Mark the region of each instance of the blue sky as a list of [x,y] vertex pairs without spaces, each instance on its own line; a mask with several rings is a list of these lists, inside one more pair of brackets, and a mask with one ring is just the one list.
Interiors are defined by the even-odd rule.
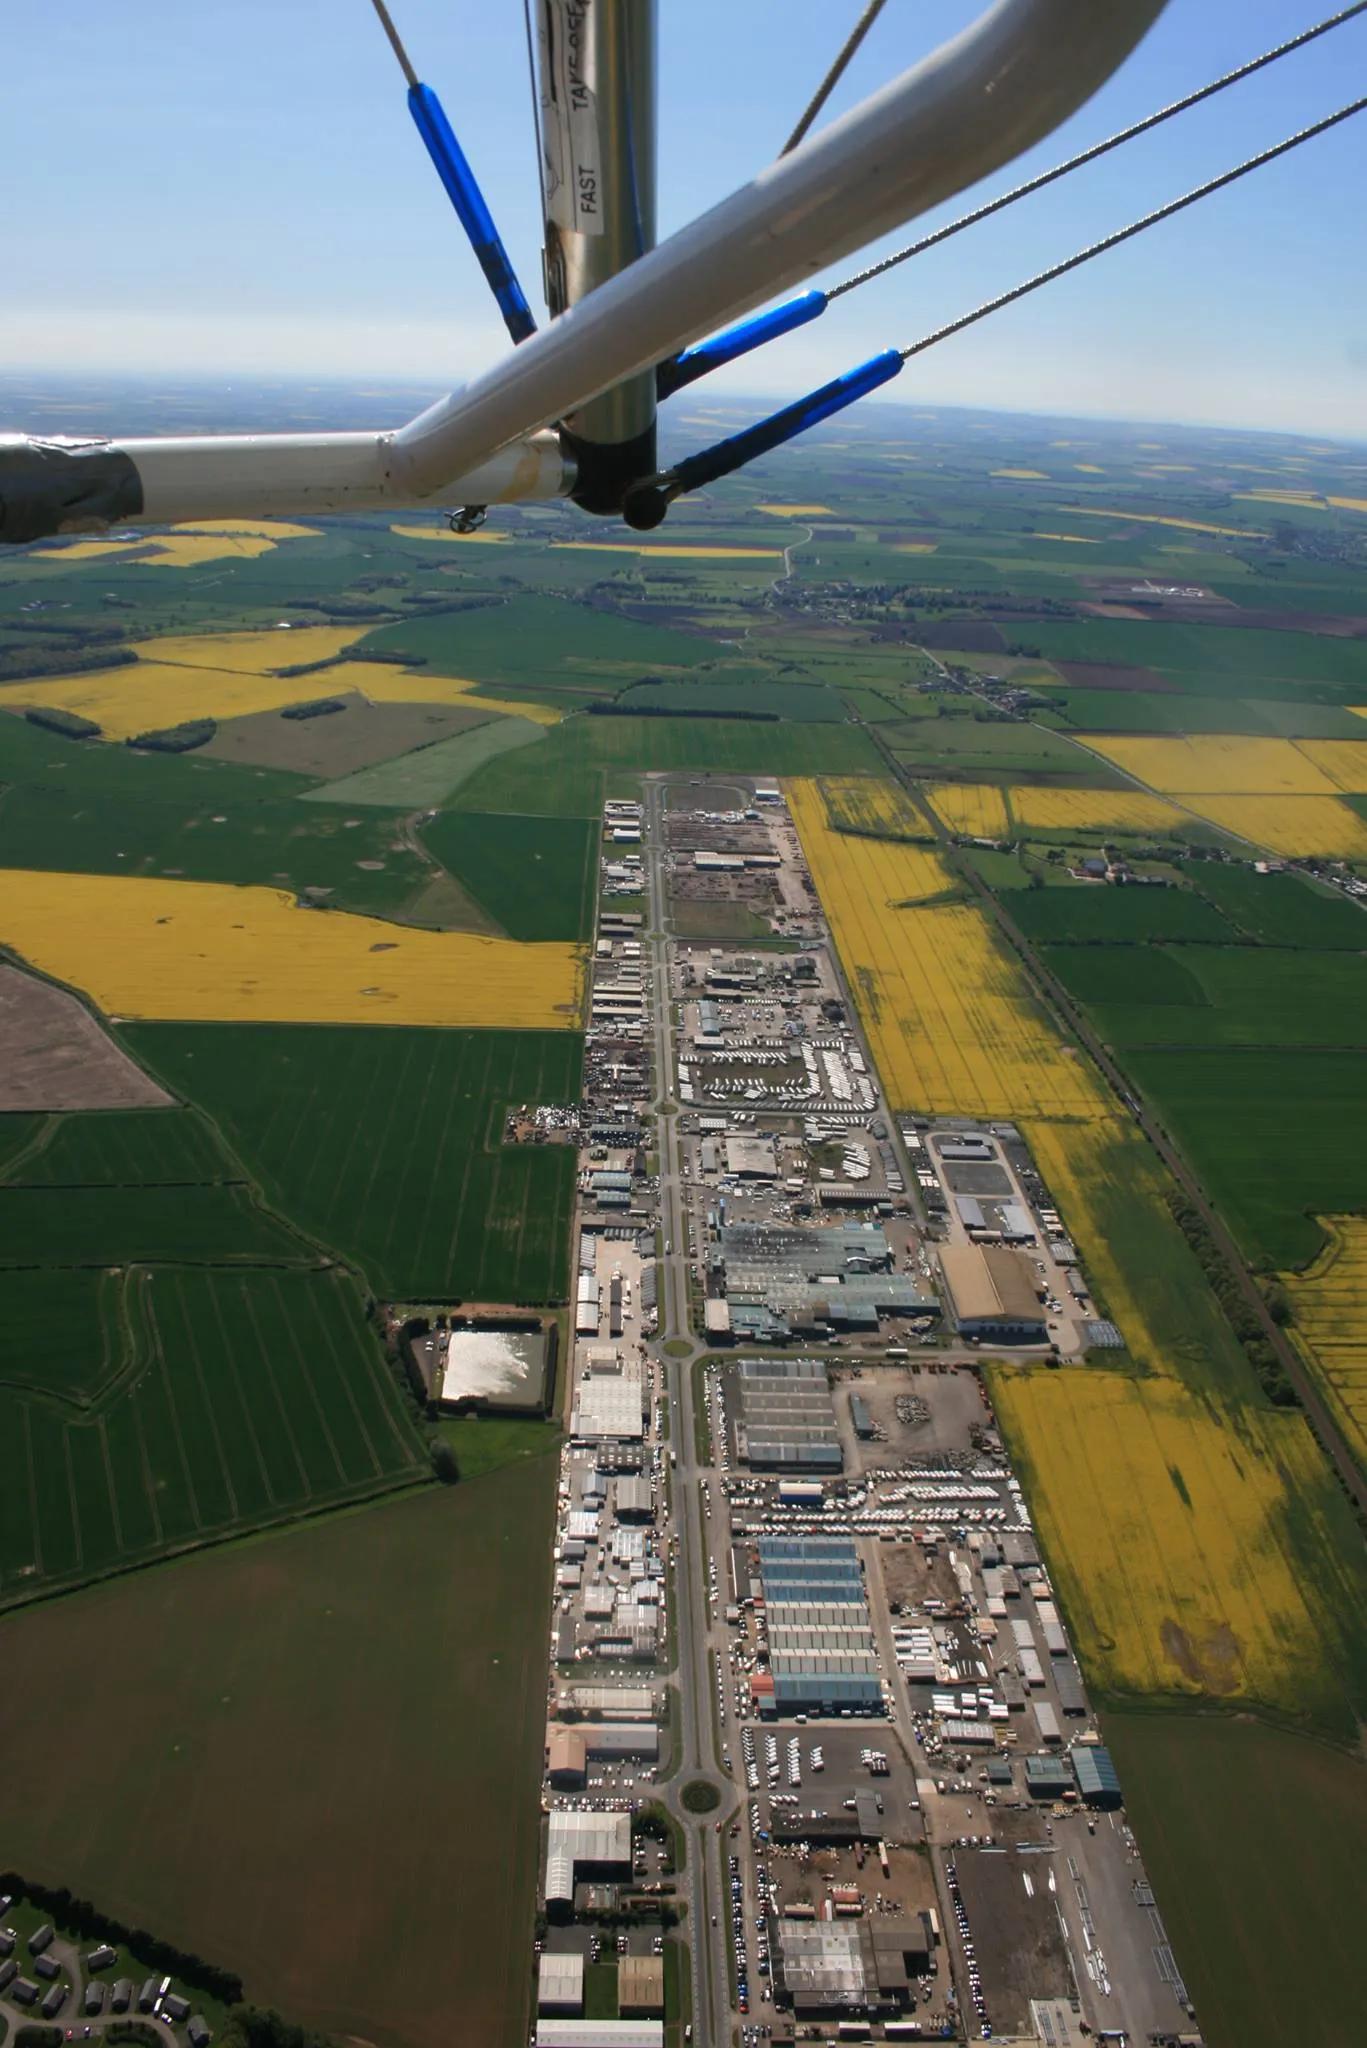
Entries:
[[[231,376],[256,372],[460,383],[507,344],[405,111],[401,77],[366,0],[61,0],[8,0],[0,20],[0,74],[6,78],[6,203],[0,225],[0,369]],[[1367,188],[1367,115],[920,360],[895,388],[903,401],[1230,424],[1367,438],[1367,313],[1361,195]],[[716,380],[712,388],[788,395],[920,333],[1360,93],[1367,68],[1367,16],[1262,76],[843,302],[820,322]],[[711,204],[771,158],[858,11],[857,0],[662,0],[662,234]],[[441,93],[539,312],[539,213],[520,0],[390,0],[420,74]],[[1174,0],[1124,70],[1055,137],[969,198],[978,199],[1107,133],[1316,20],[1331,0]],[[914,61],[981,11],[971,0],[890,0],[833,105],[839,111]]]

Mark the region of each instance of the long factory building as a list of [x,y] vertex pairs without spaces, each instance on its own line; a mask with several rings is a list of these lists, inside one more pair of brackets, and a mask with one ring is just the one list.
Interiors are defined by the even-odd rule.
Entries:
[[758,1575],[738,1563],[737,1579],[744,1568],[747,1589],[763,1619],[769,1666],[753,1675],[750,1688],[758,1712],[767,1717],[807,1712],[881,1714],[886,1706],[873,1640],[861,1566],[854,1540],[845,1537],[763,1536],[754,1545],[753,1559]]

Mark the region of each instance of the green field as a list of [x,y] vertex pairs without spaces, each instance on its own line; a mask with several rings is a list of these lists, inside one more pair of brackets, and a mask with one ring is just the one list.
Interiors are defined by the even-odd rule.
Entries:
[[[109,1111],[29,1117],[0,1116],[0,1181],[23,1186],[109,1186],[202,1185],[241,1179],[208,1129],[195,1115],[176,1109],[144,1111]],[[21,1148],[6,1142],[10,1125],[27,1126],[27,1141]]]
[[608,774],[699,769],[765,775],[880,772],[882,762],[867,734],[853,726],[813,726],[678,719],[580,716],[545,731],[540,743],[492,762],[459,788],[454,803],[461,810],[591,818],[600,816]]
[[715,642],[655,625],[644,625],[590,605],[549,595],[522,592],[483,608],[411,619],[376,630],[350,651],[362,661],[375,650],[411,652],[439,673],[491,684],[513,679],[596,680],[597,673],[618,670],[621,682],[636,680],[640,673],[663,667],[692,669],[724,652]]
[[1036,889],[1011,894],[1007,909],[1026,937],[1037,942],[1114,943],[1150,940],[1223,942],[1237,936],[1209,902],[1191,890],[1150,886],[1085,885]]
[[585,940],[592,934],[600,832],[589,820],[570,817],[526,818],[504,813],[488,814],[446,811],[423,827],[422,837],[429,850],[498,926],[514,939],[525,942]]
[[961,776],[972,773],[1028,775],[1043,773],[1085,775],[1090,783],[1099,780],[1094,759],[1069,741],[1036,724],[1017,719],[993,719],[947,715],[942,717],[920,716],[880,725],[879,734],[901,765],[910,768],[921,766],[929,773],[953,772]]
[[[134,824],[144,804],[184,806],[190,814],[249,808],[292,796],[308,786],[303,778],[282,772],[258,770],[190,754],[177,756],[143,752],[92,741],[70,741],[31,725],[17,717],[0,715],[0,785],[40,789],[52,800],[59,791],[69,798],[84,797],[94,808],[118,803],[125,823]],[[0,710],[4,704],[4,690],[0,687]]]
[[1235,695],[1246,696],[1253,682],[1281,681],[1311,685],[1310,695],[1325,701],[1367,701],[1367,645],[1357,641],[1280,630],[1092,618],[1079,624],[1031,621],[1007,635],[1037,650],[1046,660],[1131,665],[1185,676],[1188,688],[1221,690],[1233,681]]
[[1041,956],[1077,1001],[1096,1006],[1139,1005],[1160,1008],[1171,1006],[1184,1010],[1205,1004],[1206,996],[1182,953],[1166,951],[1157,946],[1140,944],[1094,945],[1063,945],[1042,946]]
[[1265,948],[1188,946],[1171,955],[1156,947],[1051,949],[1051,963],[1078,998],[1099,1005],[1096,1019],[1104,1037],[1115,1046],[1346,1048],[1367,1046],[1367,956]]
[[46,1269],[34,1268],[0,1273],[0,1388],[41,1390],[78,1405],[91,1402],[122,1365],[130,1317],[138,1314],[143,1281],[127,1271],[66,1271],[57,1279]]
[[1285,2048],[1292,2042],[1323,2048],[1357,2048],[1363,2038],[1361,1935],[1367,1892],[1359,1846],[1367,1834],[1367,1769],[1360,1759],[1242,1717],[1107,1712],[1102,1721],[1170,1938],[1210,2048]]
[[802,722],[842,723],[848,715],[839,695],[823,683],[782,678],[762,671],[733,676],[724,671],[700,675],[696,681],[676,678],[635,683],[616,700],[630,710],[675,711],[697,716],[706,713],[744,713],[765,718]]
[[483,767],[500,756],[532,744],[541,738],[541,728],[528,719],[510,716],[491,719],[488,723],[402,756],[302,792],[307,801],[346,807],[370,807],[403,812],[439,805]]
[[1258,874],[1250,867],[1230,862],[1193,862],[1186,868],[1188,879],[1239,929],[1265,944],[1298,948],[1367,951],[1367,909],[1339,894],[1291,873]]
[[1126,1052],[1126,1064],[1250,1257],[1265,1255],[1280,1269],[1299,1267],[1314,1257],[1324,1238],[1313,1216],[1367,1207],[1367,1103],[1361,1052],[1235,1049],[1214,1050],[1138,1050]]
[[453,2039],[516,2048],[526,2040],[544,1719],[545,1652],[556,1460],[548,1456],[482,1479],[235,1545],[7,1618],[0,1626],[0,1653],[25,1682],[0,1688],[0,1740],[9,1756],[53,1756],[55,1768],[14,1772],[6,1796],[6,1857],[22,1869],[241,1973],[249,2000],[283,2009],[294,2021],[387,2048],[447,2048]]
[[249,1191],[240,1187],[114,1186],[53,1186],[0,1188],[0,1267],[102,1267],[136,1262],[208,1265],[315,1266],[319,1256],[277,1217],[259,1208]]
[[[0,866],[69,872],[174,876],[192,880],[266,885],[301,892],[309,887],[328,890],[339,906],[380,913],[400,907],[431,874],[420,854],[395,839],[402,820],[374,812],[351,822],[334,810],[305,809],[288,797],[256,800],[248,782],[231,801],[221,791],[195,803],[155,800],[117,789],[103,795],[30,786],[12,788],[0,794]],[[456,736],[473,745],[475,734]],[[251,770],[228,771],[250,778]]]
[[[421,1442],[365,1324],[355,1284],[337,1274],[165,1270],[141,1275],[93,1299],[84,1275],[78,1298],[99,1315],[73,1360],[53,1351],[73,1337],[74,1312],[62,1298],[67,1276],[53,1276],[49,1315],[31,1274],[18,1275],[14,1315],[27,1330],[20,1385],[0,1385],[0,1602],[5,1604],[261,1525],[417,1481],[429,1473]],[[0,1275],[0,1318],[7,1322],[8,1275]]]
[[582,1043],[577,1034],[445,1031],[399,1028],[151,1024],[128,1027],[127,1039],[142,1062],[209,1116],[275,1208],[362,1269],[372,1290],[390,1299],[455,1299],[536,1303],[565,1298],[576,1156],[568,1146],[514,1146],[501,1143],[506,1109],[525,1102],[569,1103],[578,1100]]
[[1093,732],[1175,734],[1241,734],[1303,738],[1361,738],[1361,725],[1345,707],[1310,702],[1193,695],[1157,690],[1050,689],[1049,702],[1077,729]]

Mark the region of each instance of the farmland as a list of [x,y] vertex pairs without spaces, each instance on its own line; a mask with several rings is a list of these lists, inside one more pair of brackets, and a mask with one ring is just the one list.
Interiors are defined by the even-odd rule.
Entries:
[[129,1029],[128,1040],[148,1066],[207,1113],[276,1208],[362,1268],[372,1290],[388,1298],[542,1302],[565,1297],[575,1158],[570,1147],[503,1145],[506,1107],[527,1102],[567,1103],[578,1098],[581,1040],[570,1033],[530,1033],[147,1025]]
[[[544,1734],[542,1687],[556,1460],[545,1457],[469,1483],[302,1526],[266,1541],[223,1549],[4,1620],[0,1649],[27,1678],[0,1698],[0,1738],[13,1755],[51,1748],[64,1758],[61,1798],[45,1772],[19,1773],[7,1799],[6,1853],[15,1863],[241,1972],[249,1999],[281,2007],[302,2023],[391,2048],[445,2048],[457,2012],[461,2036],[508,2048],[523,2041],[537,1849],[536,1793]],[[491,1859],[451,1852],[470,1838],[499,1843]],[[92,1687],[90,1669],[119,1669],[117,1687]],[[155,1854],[148,1854],[147,1814],[156,1813]]]
[[999,840],[1009,837],[1009,820],[1004,792],[993,785],[931,785],[926,792],[927,799],[949,832],[965,836]]
[[529,746],[541,738],[539,727],[526,717],[501,717],[391,760],[384,761],[302,793],[305,801],[346,807],[371,806],[391,811],[433,807],[448,800],[457,789],[487,764],[516,749]]
[[1047,833],[1092,832],[1168,833],[1186,823],[1183,812],[1157,798],[1132,790],[1103,791],[1080,789],[1054,789],[1013,786],[1009,792],[1010,807],[1015,824],[1024,830]]
[[128,1280],[116,1305],[105,1290],[97,1303],[104,1362],[99,1370],[90,1328],[76,1384],[69,1363],[57,1361],[50,1383],[40,1370],[43,1352],[70,1335],[71,1314],[49,1272],[56,1313],[45,1319],[32,1282],[23,1275],[16,1303],[32,1334],[23,1385],[0,1384],[0,1602],[7,1603],[252,1528],[415,1481],[428,1475],[421,1444],[363,1321],[355,1284],[336,1274],[164,1267]]
[[1038,889],[1013,896],[1008,910],[1026,937],[1043,943],[1103,941],[1232,941],[1236,935],[1216,910],[1194,890],[1153,887],[1115,889],[1093,883],[1079,886]]
[[1367,1220],[1360,1215],[1321,1219],[1329,1238],[1322,1253],[1302,1273],[1283,1275],[1295,1312],[1295,1341],[1323,1387],[1334,1414],[1361,1463],[1367,1468]]
[[297,1266],[315,1264],[315,1254],[279,1221],[259,1210],[242,1188],[78,1187],[0,1187],[0,1267],[43,1265],[51,1269],[165,1261],[181,1264]]
[[1288,949],[1193,945],[1162,951],[1153,947],[1051,948],[1050,963],[1075,995],[1097,1005],[1096,1021],[1104,1037],[1116,1046],[1227,1046],[1335,1048],[1367,1046],[1367,956]]
[[[0,1153],[0,1182],[26,1186],[106,1187],[210,1184],[239,1178],[202,1122],[187,1112],[169,1110],[118,1114],[52,1116],[24,1120],[32,1126],[21,1155]],[[0,1142],[6,1127],[17,1119],[0,1120]]]
[[1290,858],[1313,856],[1367,860],[1367,823],[1346,803],[1333,796],[1214,796],[1202,795],[1187,798],[1190,807],[1209,822],[1256,847]]
[[1108,1712],[1102,1726],[1126,1787],[1128,1809],[1170,1928],[1179,1929],[1182,1967],[1208,2039],[1239,2044],[1239,2048],[1279,2048],[1298,2035],[1322,2048],[1354,2048],[1361,2035],[1360,1950],[1361,1876],[1353,1851],[1367,1829],[1367,1772],[1359,1759],[1315,1741],[1250,1721],[1179,1713]]
[[1168,1209],[1166,1195],[1173,1185],[1158,1156],[1130,1123],[1116,1116],[1084,1124],[1031,1123],[1027,1132],[1031,1151],[1073,1238],[1083,1248],[1096,1296],[1119,1326],[1131,1359],[1146,1373],[1177,1377],[1193,1390],[1243,1399],[1253,1392],[1247,1364],[1195,1258]]
[[1367,911],[1307,879],[1290,873],[1258,875],[1247,867],[1230,863],[1202,862],[1188,869],[1188,878],[1237,928],[1263,944],[1299,949],[1367,950]]
[[580,962],[573,946],[525,946],[473,934],[420,932],[343,913],[300,909],[284,891],[147,878],[55,874],[11,870],[0,874],[0,938],[46,974],[84,990],[107,1013],[135,1017],[572,1029],[578,1022]]
[[423,828],[424,843],[441,863],[509,937],[524,943],[585,940],[591,933],[599,832],[590,821],[571,818],[526,819],[508,815],[447,811]]
[[983,1115],[1091,1116],[1105,1105],[1105,1093],[1089,1067],[1063,1043],[979,911],[959,901],[926,906],[937,871],[947,894],[953,881],[934,856],[905,845],[831,832],[818,785],[799,782],[790,787],[790,801],[807,857],[884,1083],[898,1108]]
[[700,720],[618,716],[576,718],[552,730],[538,743],[491,763],[461,786],[455,798],[458,809],[595,818],[600,811],[608,774],[694,770],[759,774],[874,773],[881,764],[868,736],[852,726],[729,723]]
[[1198,737],[1150,738],[1111,736],[1093,738],[1093,747],[1122,770],[1165,794],[1313,796],[1334,794],[1339,786],[1317,763],[1312,754],[1313,743],[1298,744],[1285,739],[1203,734]]
[[1215,1409],[1175,1378],[999,1369],[992,1373],[994,1404],[1028,1487],[1033,1514],[1093,1683],[1112,1696],[1193,1696],[1267,1707],[1294,1722],[1351,1739],[1367,1671],[1355,1625],[1367,1592],[1367,1575],[1348,1509],[1303,1418],[1246,1406]]
[[1310,1059],[1296,1049],[1229,1048],[1216,1050],[1138,1049],[1126,1053],[1126,1065],[1189,1160],[1249,1257],[1267,1257],[1278,1268],[1299,1267],[1315,1256],[1323,1241],[1316,1214],[1348,1212],[1367,1205],[1367,1099],[1362,1088],[1362,1054],[1355,1051],[1319,1051]]
[[0,867],[78,874],[150,875],[209,882],[286,886],[299,893],[318,890],[335,906],[381,915],[400,909],[432,872],[401,836],[401,821],[385,811],[353,815],[274,797],[255,802],[249,788],[242,789],[243,804],[222,805],[146,800],[132,810],[117,798],[93,799],[84,792],[29,787],[11,788],[0,795]]
[[864,834],[880,838],[930,841],[929,826],[900,785],[883,778],[822,776],[818,784],[831,830]]

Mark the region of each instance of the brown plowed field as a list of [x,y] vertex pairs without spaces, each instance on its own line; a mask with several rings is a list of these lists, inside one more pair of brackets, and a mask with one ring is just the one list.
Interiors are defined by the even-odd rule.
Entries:
[[113,1042],[75,997],[0,960],[0,1112],[164,1107],[173,1100]]
[[368,767],[489,722],[490,712],[425,703],[374,703],[345,687],[345,668],[298,678],[299,702],[336,695],[345,699],[345,709],[305,720],[287,719],[274,709],[222,721],[213,740],[201,752],[206,756],[331,779]]
[[390,2048],[513,2048],[525,2040],[538,1851],[538,1792],[544,1740],[548,1568],[557,1461],[545,1456],[477,1479],[159,1567],[0,1623],[0,1659],[25,1682],[0,1688],[0,1750],[35,1766],[8,1774],[4,1853],[17,1867],[241,1973],[248,1998],[304,2024]]

